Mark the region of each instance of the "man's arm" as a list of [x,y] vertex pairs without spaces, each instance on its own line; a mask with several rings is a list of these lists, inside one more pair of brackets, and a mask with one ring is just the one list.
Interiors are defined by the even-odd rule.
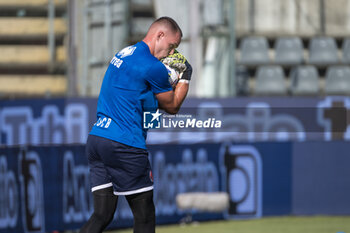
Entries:
[[156,94],[156,98],[157,98],[159,103],[159,107],[167,112],[167,113],[172,114],[176,114],[179,110],[188,92],[189,87],[189,83],[187,82],[179,82],[176,86],[175,90],[170,91]]
[[191,79],[192,73],[192,67],[187,60],[182,54],[175,50],[175,52],[167,57],[162,62],[177,70],[181,74],[180,79],[176,85],[174,90],[166,92],[156,94],[156,98],[157,98],[159,103],[159,107],[165,111],[170,114],[176,114],[179,110],[188,92],[189,87],[189,83]]

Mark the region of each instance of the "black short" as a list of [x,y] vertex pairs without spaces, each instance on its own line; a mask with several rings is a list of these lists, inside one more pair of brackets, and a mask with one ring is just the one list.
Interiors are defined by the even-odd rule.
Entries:
[[101,189],[113,186],[115,196],[116,195],[128,195],[148,191],[153,189],[153,180],[151,168],[148,158],[148,152],[144,149],[137,148],[125,145],[112,140],[89,134],[87,142],[86,149],[90,171],[90,177],[92,192]]

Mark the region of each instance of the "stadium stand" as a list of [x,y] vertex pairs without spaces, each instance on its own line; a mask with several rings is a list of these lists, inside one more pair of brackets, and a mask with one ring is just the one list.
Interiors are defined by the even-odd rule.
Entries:
[[269,65],[265,66],[260,66],[257,70],[256,80],[255,87],[255,92],[253,92],[257,95],[286,95],[287,93],[287,87],[284,72],[281,66],[275,65]]
[[251,37],[247,37],[243,38],[241,43],[240,50],[241,55],[240,62],[241,64],[253,66],[258,65],[266,64],[270,63],[269,50],[267,39],[264,37],[253,36]]
[[[0,0],[0,4],[2,8],[18,10],[21,8],[29,9],[33,9],[37,10],[40,9],[44,10],[46,9],[48,4],[48,0],[9,0],[11,1],[5,0]],[[58,7],[64,8],[66,3],[67,3],[67,0],[54,0],[55,5]]]
[[[241,55],[236,58],[237,67],[244,66],[248,75],[244,75],[249,82],[249,89],[248,93],[255,95],[261,95],[260,90],[256,91],[261,80],[258,82],[258,73],[259,67],[279,65],[286,76],[286,82],[289,88],[285,93],[283,85],[279,95],[285,94],[286,95],[310,95],[315,96],[329,94],[329,92],[324,91],[329,84],[326,80],[326,71],[332,66],[341,66],[346,64],[350,64],[350,37],[338,36],[316,36],[305,35],[301,36],[283,35],[264,35],[248,36],[242,35],[238,40],[237,53]],[[248,42],[254,46],[244,44],[253,39],[256,41],[259,37],[260,44],[265,46],[257,46],[258,42]],[[241,71],[237,71],[237,79],[242,85],[242,78]],[[243,85],[237,87],[237,93],[240,95],[245,95],[241,90]],[[339,91],[343,95],[350,95],[350,92]],[[252,47],[260,48],[254,52]],[[265,60],[261,58],[264,53]],[[254,55],[255,52],[260,55]],[[248,53],[251,55],[243,55]],[[268,61],[266,56],[269,56]],[[269,95],[265,93],[262,95]],[[326,90],[331,90],[332,88]]]
[[[48,44],[48,36],[50,32],[50,22],[48,16],[48,5],[51,0],[0,0],[0,53],[4,56],[0,57],[0,83],[5,84],[0,86],[0,97],[39,96],[45,95],[64,96],[67,91],[68,53],[68,39],[67,0],[52,0],[55,4],[55,17],[53,21],[55,44],[53,63]],[[327,68],[334,65],[350,64],[350,38],[346,32],[337,34],[296,31],[295,34],[288,32],[276,32],[271,33],[262,30],[253,32],[245,31],[236,31],[237,43],[236,57],[237,69],[236,84],[238,95],[254,94],[257,87],[257,72],[260,66],[273,65],[279,65],[286,76],[285,82],[291,83],[289,91],[285,92],[285,86],[281,87],[281,93],[296,95],[321,95],[328,84],[325,77]],[[155,7],[152,0],[132,0],[130,6],[130,28],[127,43],[134,43],[142,37],[155,16]],[[93,89],[96,85],[96,77],[100,77],[105,70],[92,61],[87,74],[92,76],[89,88]],[[90,24],[89,28],[98,28],[94,32],[94,36],[89,37],[93,42],[99,41],[103,22]],[[19,86],[21,77],[27,85],[39,85],[37,80],[43,80],[42,88],[28,88],[26,92],[19,88],[7,88]],[[93,61],[101,53],[103,58],[108,57],[103,52],[105,47],[94,44],[94,56],[86,56]],[[121,29],[112,29],[112,35],[121,35]],[[123,23],[113,20],[113,28]],[[316,75],[319,84],[311,88],[311,84],[316,81]],[[116,36],[112,41],[122,41],[123,38]],[[304,76],[304,72],[311,72],[309,77]],[[105,64],[105,61],[98,60],[99,64]],[[115,48],[121,43],[116,43]],[[309,68],[304,70],[304,65]],[[98,87],[94,92],[99,92]],[[82,53],[81,47],[78,53]],[[55,87],[62,84],[60,88]],[[99,14],[104,18],[104,14]],[[310,65],[315,68],[308,67]]]
[[301,39],[298,37],[280,37],[282,38],[278,38],[275,44],[275,62],[276,64],[287,65],[298,65],[305,61],[304,60],[303,55],[304,51]]
[[[2,56],[0,58],[0,98],[24,97],[29,96],[64,96],[66,92],[67,86],[66,76],[67,56],[65,39],[68,32],[67,23],[65,18],[67,9],[67,0],[54,0],[54,17],[50,22],[49,15],[49,0],[0,0],[0,53]],[[52,50],[50,50],[49,42],[50,32],[54,29],[52,39]]]
[[[26,17],[20,18],[2,17],[0,27],[0,34],[3,38],[6,37],[15,39],[19,39],[24,37],[28,38],[29,37],[33,39],[42,37],[46,37],[48,35],[49,23],[47,18]],[[67,32],[66,24],[64,19],[54,19],[54,27],[56,36],[62,36]]]
[[[1,91],[0,97],[5,97],[5,95],[10,95],[14,93],[21,93],[21,95],[28,96],[34,93],[42,95],[50,95],[53,93],[64,93],[67,87],[66,81],[66,77],[63,75],[1,75],[0,80],[0,87],[5,87],[7,88]],[[49,90],[52,93],[48,93]]]
[[331,64],[335,64],[339,62],[337,45],[333,37],[313,37],[310,42],[309,47],[309,52],[310,56],[309,59],[309,63],[312,64],[321,66],[325,66]]
[[292,94],[295,95],[318,95],[320,91],[319,78],[318,72],[315,66],[309,65],[307,66],[298,66],[293,68],[290,73],[290,78],[291,82],[290,89]]
[[[0,67],[5,67],[9,68],[20,69],[21,67],[25,68],[29,68],[37,66],[40,67],[38,68],[47,66],[50,61],[48,49],[46,46],[36,45],[0,45],[0,52],[2,55],[0,58]],[[56,62],[64,62],[66,59],[66,54],[63,46],[56,47]]]
[[348,66],[341,66],[337,65],[339,66],[330,66],[327,70],[325,81],[325,93],[328,95],[350,95],[350,67]]

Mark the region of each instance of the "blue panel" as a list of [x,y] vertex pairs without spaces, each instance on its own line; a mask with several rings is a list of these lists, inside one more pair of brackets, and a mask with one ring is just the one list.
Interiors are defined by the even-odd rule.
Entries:
[[[209,126],[213,129],[189,126],[185,129],[174,125],[177,121],[171,121],[173,123],[156,130],[150,130],[148,137],[148,144],[181,143],[215,143],[225,141],[254,142],[285,141],[307,141],[312,140],[316,141],[349,140],[350,128],[346,119],[346,115],[350,110],[350,97],[343,97],[333,96],[324,98],[237,98],[215,99],[186,99],[180,111],[184,116],[191,116],[187,119],[201,119],[205,122],[215,123],[219,121],[223,124],[218,127]],[[41,99],[10,101],[0,101],[0,145],[43,145],[79,143],[85,143],[87,135],[96,119],[96,111],[97,99],[78,98],[76,99],[71,98],[67,99],[51,99],[45,100]],[[167,118],[169,124],[171,118]]]
[[[154,198],[157,211],[157,224],[177,223],[190,212],[195,220],[207,220],[220,219],[224,217],[223,213],[200,213],[194,210],[187,212],[177,209],[175,198],[178,193],[187,192],[214,192],[227,190],[232,198],[230,209],[224,216],[229,217],[261,217],[263,207],[263,214],[284,214],[288,204],[288,197],[286,175],[289,171],[286,165],[289,157],[288,152],[290,148],[289,143],[252,144],[230,144],[228,158],[234,158],[234,164],[224,159],[226,144],[165,145],[151,146],[150,151],[155,184]],[[0,232],[28,232],[33,231],[40,232],[56,230],[77,229],[88,219],[93,210],[92,196],[90,190],[88,165],[84,152],[84,146],[49,146],[0,149],[0,203],[1,207],[0,216]],[[132,214],[124,198],[120,197],[115,218],[108,228],[132,227]],[[247,174],[248,179],[234,179],[226,178],[227,174],[236,175],[238,170],[244,172],[240,174]],[[244,201],[235,201],[235,196],[243,193],[248,192]],[[275,199],[269,196],[274,195]]]
[[[155,184],[154,198],[157,211],[157,224],[176,223],[188,213],[176,208],[175,198],[178,193],[187,192],[206,192],[227,191],[230,198],[230,208],[224,213],[200,213],[194,210],[190,212],[195,220],[208,220],[228,218],[251,218],[271,215],[302,214],[350,214],[350,168],[348,170],[350,146],[344,142],[315,142],[293,143],[263,142],[259,143],[228,143],[168,145],[154,145],[149,148]],[[92,198],[90,189],[88,168],[83,145],[37,146],[4,148],[0,148],[0,232],[47,232],[56,230],[79,229],[92,213]],[[120,198],[116,215],[109,228],[132,227],[132,214],[124,198]]]
[[19,153],[19,148],[8,148],[6,149],[0,149],[0,232],[7,232],[12,233],[22,232],[21,204],[19,203],[20,196],[18,175],[17,157]]
[[[175,201],[177,193],[190,192],[216,192],[221,190],[221,175],[218,169],[218,153],[220,146],[219,144],[198,144],[194,145],[155,145],[149,147],[151,158],[152,167],[154,179],[154,199],[156,207],[157,221],[158,224],[180,222],[178,221],[186,215],[183,211],[177,209]],[[193,216],[193,220],[222,219],[222,214],[200,214],[196,211],[189,211]]]
[[292,175],[291,171],[292,147],[292,143],[258,143],[254,144],[255,146],[262,156],[263,166],[263,215],[286,215],[291,213],[291,179]]
[[293,186],[292,190],[293,200],[293,214],[301,215],[310,214],[335,214],[339,215],[350,214],[350,168],[349,170],[350,158],[349,154],[350,148],[349,143],[343,142],[307,142],[305,143],[295,143],[293,150]]
[[9,145],[45,145],[75,143],[85,143],[89,131],[91,127],[96,120],[96,99],[51,99],[49,100],[36,99],[32,100],[8,101],[0,101],[0,144]]

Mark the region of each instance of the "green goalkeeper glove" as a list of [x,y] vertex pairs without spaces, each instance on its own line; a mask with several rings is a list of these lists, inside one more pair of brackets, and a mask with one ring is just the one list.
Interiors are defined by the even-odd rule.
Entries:
[[176,50],[175,51],[175,52],[162,60],[161,61],[165,64],[179,72],[180,76],[180,80],[179,82],[183,81],[185,82],[189,82],[191,79],[192,71],[192,67],[184,56]]

